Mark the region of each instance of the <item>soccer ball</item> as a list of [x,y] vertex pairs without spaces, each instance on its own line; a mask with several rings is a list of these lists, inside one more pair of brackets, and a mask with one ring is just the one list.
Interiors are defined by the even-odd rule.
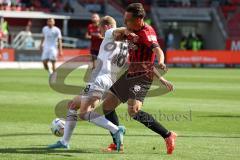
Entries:
[[65,121],[61,119],[57,118],[53,120],[51,126],[51,130],[54,135],[58,137],[62,137],[64,133],[64,131]]

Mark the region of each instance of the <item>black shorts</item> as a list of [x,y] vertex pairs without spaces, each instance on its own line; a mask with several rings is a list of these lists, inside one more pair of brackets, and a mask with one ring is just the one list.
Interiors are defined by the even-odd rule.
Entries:
[[127,102],[128,99],[134,99],[143,102],[146,95],[151,86],[152,82],[152,79],[148,78],[149,77],[143,74],[138,76],[129,76],[127,72],[129,71],[126,71],[112,86],[110,89],[110,91],[116,95],[120,100],[123,103]]
[[99,53],[99,51],[97,50],[90,50],[91,56],[92,56],[92,60],[96,60]]

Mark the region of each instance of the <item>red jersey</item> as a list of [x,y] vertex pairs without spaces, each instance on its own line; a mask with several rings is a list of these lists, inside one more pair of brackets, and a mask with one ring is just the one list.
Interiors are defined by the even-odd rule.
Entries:
[[157,42],[157,37],[156,33],[152,27],[146,24],[145,24],[141,29],[135,32],[134,32],[139,38],[137,42],[135,43],[130,40],[129,45],[129,59],[130,63],[128,71],[128,73],[142,73],[151,72],[153,71],[153,67],[155,56],[154,52],[152,51],[154,47],[159,47],[158,40]]
[[87,30],[88,33],[91,37],[91,47],[90,49],[95,51],[99,51],[100,46],[102,41],[102,39],[97,37],[97,36],[95,35],[100,34],[100,30],[99,27],[93,24],[89,24]]

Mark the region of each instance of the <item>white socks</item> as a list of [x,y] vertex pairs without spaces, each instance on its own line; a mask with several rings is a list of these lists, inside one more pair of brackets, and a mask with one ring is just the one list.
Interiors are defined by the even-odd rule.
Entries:
[[91,111],[89,112],[88,112],[84,115],[84,119],[96,125],[106,129],[110,131],[113,135],[114,134],[118,131],[118,126],[117,126],[110,121],[105,118],[106,117],[98,114],[98,113]]
[[[110,131],[113,135],[114,134],[118,131],[118,126],[117,126],[110,121],[105,118],[106,117],[98,114],[98,113],[90,111],[92,112],[86,112],[83,118],[88,121],[96,125],[106,129]],[[67,145],[69,144],[71,136],[72,136],[73,131],[76,126],[77,122],[77,111],[73,110],[69,110],[67,114],[67,116],[65,124],[64,133],[63,137],[60,141],[63,143],[61,144]]]
[[68,145],[72,134],[75,127],[77,123],[77,111],[73,110],[69,110],[67,114],[67,116],[65,124],[64,133],[63,137],[60,141],[65,145]]

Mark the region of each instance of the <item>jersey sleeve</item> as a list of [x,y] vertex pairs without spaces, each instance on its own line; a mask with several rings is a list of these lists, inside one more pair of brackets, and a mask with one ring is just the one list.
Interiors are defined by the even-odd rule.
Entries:
[[58,39],[62,39],[62,35],[60,29],[57,29],[57,32],[58,36],[57,34]]
[[158,47],[160,47],[158,42],[157,40],[157,36],[155,32],[153,31],[145,30],[141,33],[140,38],[139,40],[150,48],[152,49]]
[[113,30],[114,32],[115,28],[110,28],[112,29],[108,29],[105,33],[105,34],[104,38],[107,39],[114,39],[113,36]]

